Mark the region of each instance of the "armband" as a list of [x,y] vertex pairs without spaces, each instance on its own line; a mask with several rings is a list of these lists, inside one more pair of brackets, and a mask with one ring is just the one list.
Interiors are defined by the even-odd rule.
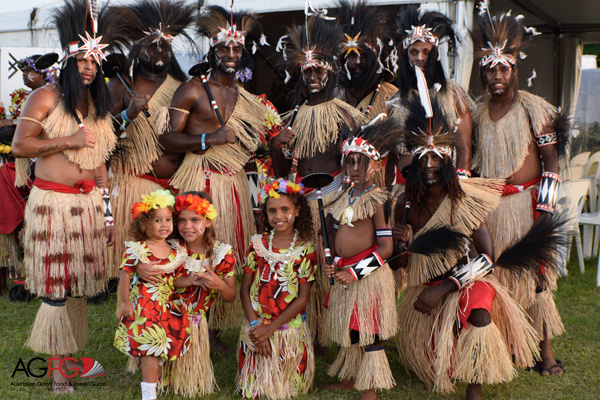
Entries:
[[550,213],[554,213],[555,207],[557,201],[558,193],[558,189],[560,182],[560,175],[550,172],[544,172],[541,177],[540,184],[538,199],[537,203],[536,210]]
[[377,252],[373,252],[368,256],[352,267],[349,268],[349,270],[353,275],[356,280],[360,280],[369,275],[384,264],[384,262]]
[[554,131],[550,133],[544,134],[536,137],[536,140],[538,147],[542,147],[548,145],[557,144],[557,135]]
[[461,179],[467,179],[471,177],[471,171],[464,169],[456,169],[456,173],[458,178]]
[[201,150],[206,150],[207,148],[207,146],[205,142],[206,136],[206,135],[204,132],[201,136]]
[[101,191],[104,208],[104,213],[105,225],[108,226],[114,226],[114,220],[112,215],[112,211],[110,199],[109,189],[107,188],[102,188]]
[[449,278],[457,285],[459,289],[462,289],[470,283],[488,275],[493,272],[495,265],[487,254],[482,253],[478,257],[471,259],[465,264],[459,267],[456,267],[455,270]]
[[384,228],[376,228],[376,237],[379,238],[392,238],[392,231],[390,227],[386,227]]

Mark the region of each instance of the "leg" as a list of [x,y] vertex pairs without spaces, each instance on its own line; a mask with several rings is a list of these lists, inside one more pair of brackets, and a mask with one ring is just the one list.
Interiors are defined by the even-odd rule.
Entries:
[[[487,310],[482,308],[478,308],[471,311],[468,322],[475,327],[484,327],[490,324],[492,320],[491,315]],[[468,384],[466,392],[466,400],[478,400],[482,399],[482,384]]]
[[141,365],[142,372],[142,376],[143,380],[141,384],[142,392],[142,400],[156,400],[156,387],[158,379],[160,375],[160,371],[159,358],[151,356],[143,356],[140,361]]
[[540,343],[541,368],[540,373],[545,376],[561,376],[564,372],[562,365],[555,360],[551,346],[551,339],[545,334],[543,339]]
[[478,400],[482,399],[482,385],[480,384],[470,384],[467,386],[466,393],[466,399],[469,400]]
[[234,354],[236,351],[236,349],[230,346],[229,346],[220,339],[220,335],[221,331],[217,329],[209,329],[209,340],[211,349],[214,349],[220,352],[231,354]]
[[73,393],[74,389],[70,384],[69,376],[74,374],[68,369],[66,363],[62,361],[68,356],[65,355],[52,355],[51,366],[53,368],[52,375],[53,379],[52,388],[53,393],[62,394],[68,394]]

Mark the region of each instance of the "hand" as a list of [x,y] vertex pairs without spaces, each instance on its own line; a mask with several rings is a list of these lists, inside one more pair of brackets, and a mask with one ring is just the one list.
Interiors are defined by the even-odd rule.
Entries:
[[217,275],[214,271],[210,269],[206,269],[205,273],[197,274],[200,282],[199,286],[206,290],[222,290],[224,282],[222,278]]
[[288,144],[296,135],[289,127],[280,131],[278,135],[273,138],[272,143],[272,147],[275,148],[281,148]]
[[128,300],[124,300],[126,301],[121,301],[121,316],[125,318],[134,318],[134,313],[132,305],[130,301]]
[[392,237],[394,241],[400,242],[407,246],[412,242],[413,233],[411,225],[395,225],[392,231]]
[[155,261],[151,261],[148,263],[138,263],[136,267],[136,272],[142,281],[156,285],[158,285],[161,281],[158,276],[163,272],[160,268],[155,267],[156,263],[157,265],[161,261],[157,260]]
[[126,110],[127,117],[131,120],[135,119],[139,114],[144,109],[148,110],[149,108],[148,104],[150,99],[150,95],[141,95],[135,94],[137,95],[133,96]]
[[340,270],[333,275],[336,282],[337,282],[343,285],[347,285],[355,281],[354,276],[349,270]]
[[259,325],[250,329],[249,336],[253,343],[258,353],[262,355],[269,356],[271,353],[271,349],[269,339],[273,332],[271,328],[267,325]]
[[92,131],[85,128],[79,129],[76,133],[71,136],[71,144],[70,148],[74,149],[87,148],[94,148],[95,144],[97,140],[96,134]]
[[431,315],[432,311],[439,305],[446,293],[443,283],[437,284],[439,285],[424,288],[417,298],[416,302],[414,303],[414,307],[416,311],[424,314]]
[[115,234],[115,230],[114,226],[106,226],[105,229],[106,230],[107,246],[112,246],[115,242],[116,235]]
[[322,269],[323,272],[326,278],[329,278],[333,276],[335,272],[335,267],[332,265],[323,264]]
[[226,126],[221,127],[210,135],[210,145],[216,145],[231,144],[235,143],[236,139],[236,134],[234,130],[229,126],[225,125]]

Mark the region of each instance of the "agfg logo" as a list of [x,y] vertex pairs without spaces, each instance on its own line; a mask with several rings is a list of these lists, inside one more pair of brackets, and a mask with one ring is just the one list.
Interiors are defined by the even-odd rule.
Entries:
[[[52,367],[52,361],[58,361],[58,358],[52,358],[46,359],[39,357],[35,357],[25,363],[20,357],[11,376],[12,379],[19,372],[23,372],[28,378],[33,377],[40,378],[45,376],[47,371],[47,376],[51,377],[54,370],[58,371],[66,378],[73,378],[77,376],[80,370],[79,368],[69,368],[65,365],[66,369],[72,371],[72,374],[64,373],[62,369],[62,364],[69,360],[75,362],[79,361],[77,359],[69,357],[62,359],[59,363],[57,367]],[[82,357],[80,360],[83,365],[83,371],[81,372],[80,377],[87,378],[99,377],[105,375],[105,371],[99,362],[92,358]]]

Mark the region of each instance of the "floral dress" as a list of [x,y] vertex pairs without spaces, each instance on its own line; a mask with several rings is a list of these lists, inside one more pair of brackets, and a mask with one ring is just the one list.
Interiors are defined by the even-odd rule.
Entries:
[[[314,359],[312,337],[306,323],[305,309],[281,327],[270,338],[272,357],[256,357],[253,344],[248,335],[248,320],[243,326],[240,335],[238,354],[239,373],[238,388],[246,398],[254,398],[261,395],[265,395],[270,398],[288,398],[309,390],[314,373]],[[313,243],[301,243],[292,250],[286,249],[273,249],[269,252],[267,236],[258,234],[252,237],[244,270],[254,278],[250,290],[250,300],[257,317],[262,325],[268,325],[284,311],[290,303],[298,297],[301,284],[314,281],[317,263],[317,255]]]
[[[168,241],[172,249],[170,255],[164,259],[159,259],[152,254],[145,242],[125,242],[125,250],[122,263],[120,268],[131,275],[130,293],[130,299],[134,312],[134,318],[121,316],[115,336],[114,344],[117,349],[126,354],[134,357],[151,356],[159,357],[165,360],[175,360],[189,349],[190,329],[186,311],[173,298],[174,288],[173,283],[176,278],[184,274],[183,263],[187,255],[187,249],[176,241]],[[138,263],[146,263],[157,260],[161,262],[155,266],[164,270],[160,277],[161,282],[157,285],[141,282],[135,270]]]

